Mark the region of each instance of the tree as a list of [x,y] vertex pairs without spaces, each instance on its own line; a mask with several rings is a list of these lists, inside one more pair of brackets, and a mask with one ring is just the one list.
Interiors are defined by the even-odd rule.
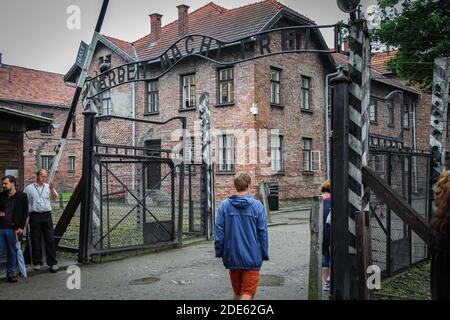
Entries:
[[394,59],[388,61],[387,68],[395,74],[407,80],[409,85],[417,85],[428,92],[431,92],[434,59],[439,56],[450,57],[450,0],[378,0],[378,4],[381,10],[381,20],[379,25],[373,32],[372,41],[390,48],[395,48],[399,50]]

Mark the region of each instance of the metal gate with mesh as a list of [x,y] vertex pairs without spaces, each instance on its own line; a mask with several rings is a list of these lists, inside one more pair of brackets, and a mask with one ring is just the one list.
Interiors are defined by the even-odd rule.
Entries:
[[91,205],[90,228],[89,232],[91,244],[89,250],[89,256],[129,250],[181,245],[183,239],[207,235],[204,226],[206,222],[203,197],[204,189],[204,165],[184,161],[183,153],[185,137],[185,119],[181,117],[172,118],[164,122],[159,122],[116,116],[96,116],[94,120],[95,136],[91,156],[92,162]]
[[[372,191],[370,197],[372,261],[381,268],[384,276],[389,276],[427,258],[428,253],[426,244],[380,199]],[[385,148],[371,148],[369,155],[369,166],[383,179],[419,213],[428,221],[430,214],[430,168],[431,154],[423,152],[414,152]]]

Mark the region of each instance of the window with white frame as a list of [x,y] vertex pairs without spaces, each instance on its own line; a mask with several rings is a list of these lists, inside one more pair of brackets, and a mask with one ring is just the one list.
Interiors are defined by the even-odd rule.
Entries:
[[369,110],[369,121],[375,123],[377,122],[377,100],[373,99],[370,99]]
[[282,152],[283,136],[279,135],[272,135],[271,138],[271,168],[273,173],[282,172],[283,170],[283,156]]
[[196,104],[196,97],[195,74],[189,74],[191,75],[186,75],[182,76],[182,109],[188,109],[195,108]]
[[234,71],[233,67],[229,68],[221,69],[219,71],[219,104],[232,103],[234,102]]
[[101,114],[104,115],[111,115],[111,99],[110,90],[107,90],[102,93],[102,107]]
[[310,99],[310,84],[311,80],[309,77],[303,76],[301,78],[301,85],[302,103],[301,108],[304,110],[311,110]]
[[404,104],[403,115],[403,127],[407,129],[409,128],[409,104]]
[[68,159],[68,171],[70,172],[74,172],[75,170],[75,156],[69,156]]
[[303,171],[306,172],[320,172],[321,170],[321,154],[320,150],[313,150],[313,142],[311,138],[303,138],[302,143],[303,141],[303,148],[302,152],[303,156]]
[[47,170],[47,171],[51,170],[51,169],[53,162],[54,156],[44,155],[42,155],[40,160],[40,168],[43,169]]
[[270,100],[271,104],[281,104],[280,91],[281,93],[281,70],[275,68],[271,68],[270,71]]
[[218,168],[220,172],[233,172],[235,168],[234,159],[234,135],[218,135],[218,156],[219,168]]
[[159,110],[159,89],[158,80],[154,80],[152,81],[148,81],[147,84],[147,113],[157,113]]

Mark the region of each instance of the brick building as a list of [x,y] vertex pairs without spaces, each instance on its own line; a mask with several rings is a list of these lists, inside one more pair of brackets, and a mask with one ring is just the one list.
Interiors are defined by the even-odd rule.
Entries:
[[[190,135],[185,161],[201,162],[201,143],[199,135],[199,97],[204,92],[209,92],[211,99],[212,127],[212,155],[215,166],[215,186],[216,200],[220,201],[233,190],[232,183],[233,176],[236,172],[245,171],[250,173],[253,179],[252,193],[257,193],[258,182],[263,181],[274,183],[279,187],[279,195],[282,200],[310,197],[318,193],[319,184],[325,179],[324,112],[324,83],[325,75],[335,70],[332,55],[315,53],[285,53],[236,64],[225,68],[210,61],[197,57],[190,57],[181,61],[171,70],[156,81],[130,83],[119,86],[103,93],[99,113],[141,118],[158,121],[164,121],[175,116],[186,116]],[[268,0],[228,10],[211,2],[190,13],[187,5],[178,6],[179,19],[162,27],[162,15],[150,14],[150,34],[132,43],[101,35],[88,73],[92,76],[98,75],[101,64],[107,62],[113,68],[124,64],[158,57],[178,39],[187,34],[202,34],[225,41],[235,40],[260,31],[292,25],[313,25],[313,21],[274,0]],[[165,149],[173,148],[180,140],[172,136],[177,126],[154,127],[148,126],[127,127],[111,121],[108,126],[99,129],[100,139],[106,142],[126,143],[140,147],[155,146]],[[328,49],[320,33],[316,28],[310,35],[308,45],[312,49]],[[304,34],[288,42],[282,39],[281,34],[274,34],[273,39],[276,46],[296,46],[296,41],[305,41]],[[224,60],[232,61],[240,53],[240,47],[230,46],[223,49]],[[75,82],[78,70],[75,66],[66,75],[66,80]],[[250,110],[255,103],[260,111],[255,117]],[[128,176],[140,175],[130,167],[126,169]],[[161,177],[161,169],[154,168],[155,180]],[[157,72],[161,65],[158,61],[149,72]],[[257,48],[251,47],[248,54],[252,55]]]
[[[208,92],[211,97],[212,127],[212,154],[215,165],[215,190],[218,202],[232,191],[232,179],[235,172],[244,171],[251,173],[254,182],[252,191],[256,194],[259,181],[271,182],[279,188],[280,199],[285,200],[309,197],[317,193],[318,187],[326,176],[324,95],[326,75],[334,72],[337,65],[347,66],[349,57],[344,54],[286,53],[239,63],[227,68],[198,57],[190,57],[179,62],[167,73],[157,80],[124,84],[103,93],[99,113],[141,118],[162,122],[174,116],[185,116],[188,121],[188,130],[193,137],[188,138],[189,145],[184,161],[201,162],[201,144],[199,135],[198,104],[201,93]],[[161,14],[150,14],[150,33],[132,43],[101,34],[89,72],[92,77],[99,74],[100,64],[109,63],[111,68],[125,64],[152,59],[157,61],[146,71],[157,74],[162,65],[158,58],[180,38],[189,34],[202,34],[225,41],[235,40],[257,32],[292,25],[313,25],[313,21],[274,0],[267,0],[228,10],[211,2],[190,13],[187,5],[178,6],[178,20],[163,26]],[[404,81],[386,71],[385,63],[393,53],[375,54],[372,59],[371,82],[370,132],[372,145],[390,145],[419,150],[428,150],[430,96],[406,85]],[[173,133],[179,128],[174,124],[163,127],[129,126],[112,121],[99,130],[99,138],[105,142],[127,144],[139,147],[153,147],[176,150],[180,138]],[[319,31],[310,36],[308,46],[312,49],[326,49],[326,45]],[[240,54],[239,46],[231,46],[224,49],[225,60],[232,61]],[[281,46],[296,46],[295,41],[303,41],[305,35],[299,35],[292,43],[284,43],[281,35],[274,35],[274,42]],[[125,165],[122,174],[124,179],[139,176],[139,172]],[[74,66],[65,76],[66,81],[76,81],[79,70]],[[148,178],[155,183],[164,175],[160,167],[155,167],[154,176]],[[259,108],[258,114],[253,116],[250,109],[255,103]],[[201,45],[193,42],[193,47]],[[182,53],[188,51],[183,46]]]
[[[372,138],[369,142],[373,145],[390,146],[388,145],[414,150],[429,151],[429,145],[431,102],[431,96],[415,88],[408,86],[404,80],[394,75],[386,69],[386,62],[394,57],[397,52],[394,51],[373,54],[371,62],[371,89],[370,112],[370,134]],[[337,64],[344,66],[345,70],[348,66],[348,56],[344,53],[334,53],[333,56]]]
[[[35,172],[40,168],[50,168],[54,154],[54,149],[59,141],[66,120],[74,89],[63,82],[63,75],[4,64],[0,62],[0,106],[31,114],[53,119],[53,126],[25,133],[23,140],[23,168],[24,184],[34,182]],[[64,155],[60,163],[55,180],[59,191],[69,191],[73,190],[80,177],[81,172],[82,148],[82,135],[75,125],[71,130]]]

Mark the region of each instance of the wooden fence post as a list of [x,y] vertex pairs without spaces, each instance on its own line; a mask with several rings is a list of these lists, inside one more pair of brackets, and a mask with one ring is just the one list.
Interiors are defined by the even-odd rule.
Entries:
[[370,300],[370,292],[367,286],[367,269],[371,262],[370,225],[370,221],[368,213],[359,211],[355,212],[356,224],[356,240],[357,262],[358,284],[358,299],[363,300]]
[[59,195],[59,207],[60,209],[64,209],[63,196],[63,192],[60,192]]
[[322,196],[314,196],[312,204],[310,226],[310,250],[309,271],[308,294],[308,300],[322,300],[322,278],[321,265],[322,253],[323,221],[323,200]]
[[259,187],[260,189],[260,193],[262,198],[263,204],[265,208],[266,212],[266,218],[268,223],[270,223],[272,222],[271,217],[268,201],[267,186],[265,182],[260,182]]

